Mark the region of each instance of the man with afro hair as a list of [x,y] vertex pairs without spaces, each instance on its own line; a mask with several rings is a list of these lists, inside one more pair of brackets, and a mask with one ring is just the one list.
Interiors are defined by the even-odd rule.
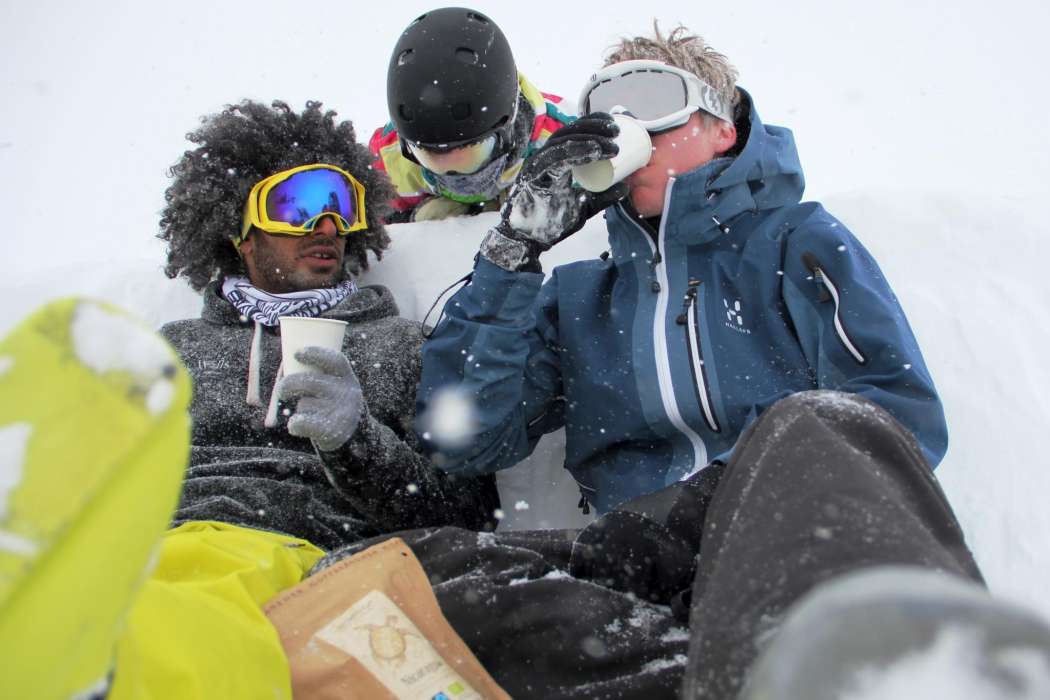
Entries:
[[[352,276],[368,267],[368,252],[380,257],[390,240],[381,222],[393,191],[385,177],[371,169],[368,149],[357,143],[352,123],[310,101],[300,114],[286,104],[245,101],[208,117],[186,138],[194,144],[170,170],[174,181],[166,192],[159,237],[167,243],[166,275],[183,278],[204,297],[201,317],[169,323],[161,329],[190,370],[194,384],[192,452],[176,523],[207,520],[286,533],[327,549],[393,530],[438,525],[455,525],[476,530],[489,528],[499,503],[493,478],[449,478],[418,452],[412,426],[422,336],[419,323],[400,318],[390,290],[377,286],[358,288]],[[363,187],[363,209],[357,230],[339,232],[336,214],[320,214],[308,232],[268,233],[247,219],[246,205],[254,186],[270,176],[317,164],[340,169]],[[280,316],[311,316],[348,322],[342,353],[316,348],[305,349],[302,359],[317,372],[280,377]]]
[[[30,505],[32,541],[7,535],[6,493],[0,500],[0,639],[57,639],[62,658],[42,672],[4,675],[0,696],[46,698],[292,698],[289,665],[280,638],[261,608],[277,594],[300,583],[327,551],[405,528],[490,529],[499,504],[494,479],[449,478],[419,454],[411,428],[422,338],[420,324],[400,318],[388,289],[357,286],[352,275],[367,267],[369,250],[378,257],[390,240],[380,222],[393,191],[383,175],[370,171],[368,150],[356,142],[353,125],[310,101],[301,113],[278,101],[269,106],[245,100],[205,119],[187,138],[194,144],[173,166],[159,233],[168,246],[167,275],[183,277],[204,296],[201,317],[167,324],[162,329],[193,383],[154,336],[129,325],[115,309],[75,301],[48,308],[14,343],[23,367],[38,368],[62,390],[48,391],[48,403],[19,402],[40,425],[83,425],[84,440],[69,440],[78,427],[61,427],[34,465],[35,483],[50,486]],[[342,348],[305,347],[296,358],[315,371],[282,373],[279,318],[300,316],[346,322]],[[118,369],[89,367],[75,339],[103,340]],[[33,594],[12,613],[10,581],[26,583]],[[188,398],[191,427],[186,425],[183,400]],[[153,533],[172,524],[151,547]]]

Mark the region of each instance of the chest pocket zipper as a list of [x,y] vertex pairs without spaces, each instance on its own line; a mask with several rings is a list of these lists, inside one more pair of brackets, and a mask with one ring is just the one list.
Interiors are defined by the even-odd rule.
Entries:
[[841,299],[838,287],[827,274],[817,258],[810,252],[805,252],[802,257],[803,264],[812,272],[817,283],[821,285],[819,300],[823,302],[834,300],[834,308],[833,323],[837,336],[850,355],[861,365],[866,364],[866,358],[849,336],[842,322],[841,315]]
[[707,426],[714,432],[722,432],[715,416],[709,388],[709,383],[700,340],[700,301],[698,297],[698,290],[701,283],[697,280],[691,280],[683,302],[683,311],[676,319],[676,323],[685,327],[685,336],[690,362],[690,367],[698,400]]

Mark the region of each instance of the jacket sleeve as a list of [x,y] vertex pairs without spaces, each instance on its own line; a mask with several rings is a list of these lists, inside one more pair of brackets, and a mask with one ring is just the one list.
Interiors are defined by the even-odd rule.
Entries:
[[[423,349],[423,371],[417,411],[417,430],[442,469],[455,474],[484,474],[513,466],[530,453],[541,436],[564,425],[560,359],[557,350],[557,271],[545,285],[541,273],[506,271],[480,257],[471,281],[449,300],[435,331]],[[434,422],[428,411],[441,409],[443,396],[452,391],[465,398],[472,409],[468,439],[451,443],[428,429]]]
[[786,307],[819,388],[859,394],[881,405],[914,434],[932,468],[940,462],[947,448],[947,429],[943,408],[918,345],[899,302],[872,256],[843,225],[820,208],[789,237],[785,250],[783,291]]
[[[419,443],[409,427],[403,431],[378,419],[369,412],[366,406],[357,430],[347,444],[333,452],[318,452],[329,479],[347,500],[373,523],[384,531],[448,525],[474,530],[493,530],[497,522],[496,512],[500,504],[494,476],[459,476],[447,474],[436,468],[429,457],[421,453]],[[413,338],[405,338],[401,415],[412,416],[420,372],[419,346],[421,337],[417,329]]]

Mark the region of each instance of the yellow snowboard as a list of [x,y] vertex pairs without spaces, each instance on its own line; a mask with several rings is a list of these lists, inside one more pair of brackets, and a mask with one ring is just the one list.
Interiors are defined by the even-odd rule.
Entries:
[[68,300],[49,304],[29,318],[0,343],[0,649],[8,662],[0,676],[0,698],[66,699],[104,693],[110,682],[114,645],[136,591],[151,572],[151,558],[176,505],[188,455],[190,381],[174,352],[160,337],[110,305],[83,300]]

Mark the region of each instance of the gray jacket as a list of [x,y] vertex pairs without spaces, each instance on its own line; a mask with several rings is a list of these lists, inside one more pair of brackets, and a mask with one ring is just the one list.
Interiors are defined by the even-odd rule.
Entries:
[[161,330],[183,360],[193,379],[191,460],[175,521],[214,520],[287,533],[327,549],[390,531],[427,526],[453,525],[476,530],[491,529],[499,500],[493,477],[453,477],[435,468],[420,452],[412,428],[422,340],[419,323],[400,318],[390,290],[379,286],[363,288],[322,316],[349,322],[343,349],[361,382],[366,405],[359,427],[349,442],[335,452],[317,454],[309,440],[288,435],[282,410],[277,428],[265,429],[263,422],[280,360],[280,337],[278,328],[264,328],[258,362],[262,406],[247,405],[246,396],[254,324],[240,317],[235,308],[218,294],[217,283],[206,288],[201,318],[167,323]]

